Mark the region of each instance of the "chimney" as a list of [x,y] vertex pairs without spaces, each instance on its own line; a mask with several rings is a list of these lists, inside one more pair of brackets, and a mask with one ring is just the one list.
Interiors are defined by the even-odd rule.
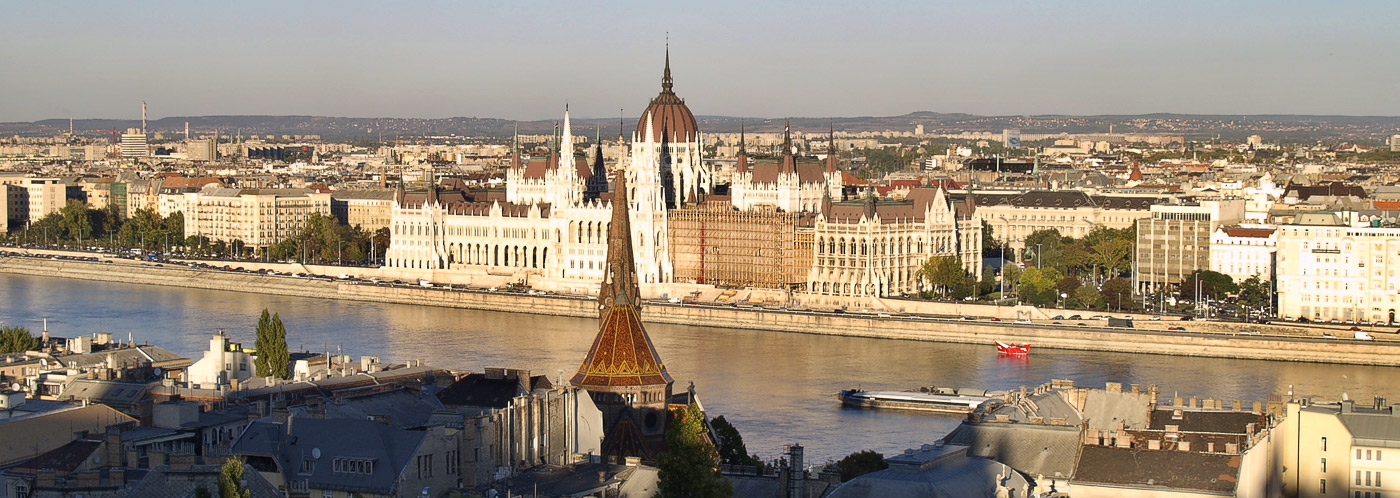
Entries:
[[119,428],[114,425],[107,427],[105,440],[106,464],[113,467],[119,467],[123,466],[122,457],[122,441]]
[[51,469],[41,469],[36,472],[36,488],[51,488],[55,486],[57,479],[56,471]]
[[1231,410],[1237,412],[1242,411],[1243,407],[1243,402],[1240,400],[1233,400],[1231,404]]
[[1178,450],[1185,452],[1190,452],[1190,441],[1178,441]]
[[1228,454],[1239,454],[1239,447],[1238,443],[1225,443],[1225,452]]
[[1147,449],[1152,450],[1161,450],[1161,440],[1153,439],[1152,440],[1148,440],[1147,445],[1148,443]]
[[1122,384],[1115,382],[1107,382],[1105,387],[1106,392],[1110,393],[1117,394],[1122,392]]
[[1120,448],[1132,448],[1133,436],[1128,434],[1120,433],[1115,436],[1115,447]]
[[1381,396],[1374,396],[1373,401],[1373,405],[1374,409],[1378,411],[1382,411],[1387,405],[1385,397]]
[[110,485],[119,489],[123,488],[125,485],[125,469],[121,468],[112,468],[108,470],[109,481]]
[[1198,398],[1197,398],[1193,396],[1189,398],[1189,407],[1194,408],[1200,408],[1199,403]]
[[1354,413],[1354,400],[1343,400],[1341,403],[1341,413]]
[[1206,452],[1209,453],[1214,453],[1215,451],[1215,443],[1213,442],[1207,442],[1207,448]]
[[1182,407],[1184,402],[1182,397],[1178,396],[1177,396],[1173,398],[1173,402],[1172,405],[1178,407]]

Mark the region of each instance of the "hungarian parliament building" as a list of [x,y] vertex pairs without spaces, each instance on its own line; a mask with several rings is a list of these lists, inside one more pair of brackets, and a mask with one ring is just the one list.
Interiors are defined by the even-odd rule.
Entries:
[[685,102],[674,93],[668,53],[660,93],[647,107],[628,142],[619,136],[621,152],[615,165],[605,166],[600,143],[591,161],[572,150],[573,136],[567,109],[558,143],[547,156],[523,158],[517,147],[513,148],[504,198],[477,197],[432,186],[425,192],[396,191],[391,210],[391,247],[385,252],[386,268],[409,278],[476,286],[521,282],[534,289],[580,294],[595,293],[604,277],[612,197],[608,175],[625,175],[636,272],[643,296],[675,297],[714,287],[782,290],[799,301],[841,303],[857,298],[897,296],[922,291],[918,269],[932,256],[960,256],[970,274],[980,277],[981,226],[968,203],[955,201],[940,187],[912,187],[901,201],[878,199],[873,191],[846,190],[836,154],[830,150],[824,164],[796,156],[789,137],[776,161],[749,161],[741,137],[736,168],[726,189],[718,189],[713,167],[703,160],[701,130]]

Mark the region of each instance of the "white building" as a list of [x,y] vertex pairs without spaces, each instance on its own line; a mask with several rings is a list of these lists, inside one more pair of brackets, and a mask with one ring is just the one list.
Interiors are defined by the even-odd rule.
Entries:
[[120,149],[122,157],[127,158],[147,157],[149,153],[146,134],[141,128],[130,128],[120,136]]
[[1257,276],[1266,281],[1273,281],[1273,261],[1277,243],[1277,228],[1269,225],[1226,225],[1218,228],[1211,236],[1210,251],[1210,270],[1231,276],[1237,284],[1253,276]]
[[1387,323],[1394,323],[1400,304],[1396,273],[1400,268],[1400,227],[1345,227],[1333,214],[1301,215],[1297,224],[1279,226],[1276,267],[1279,316],[1290,319],[1304,317],[1310,320],[1348,320]]
[[[742,132],[735,171],[730,188],[731,202],[735,208],[746,211],[761,208],[773,208],[788,212],[816,212],[821,209],[823,198],[829,195],[836,200],[841,200],[841,178],[834,149],[828,151],[825,171],[819,163],[799,162],[795,156],[789,130],[785,129],[782,153],[779,162],[749,164]],[[828,143],[834,143],[833,135]]]
[[814,259],[808,282],[808,292],[816,296],[849,297],[885,297],[917,292],[923,289],[916,272],[932,256],[961,256],[966,271],[980,279],[980,225],[967,213],[960,214],[941,188],[913,190],[905,202],[883,202],[869,196],[858,202],[830,203],[817,215],[814,226]]
[[248,247],[267,247],[286,239],[297,233],[313,213],[330,216],[330,193],[318,193],[305,189],[239,189],[209,186],[192,193],[162,195],[162,205],[167,198],[179,195],[180,209],[184,214],[185,237],[204,236],[212,240],[240,241]]
[[252,355],[243,352],[240,344],[229,342],[226,336],[221,332],[212,336],[209,349],[204,354],[203,358],[192,364],[186,371],[184,380],[193,388],[202,389],[211,389],[244,381],[255,375]]
[[28,219],[29,223],[35,222],[47,215],[60,211],[67,202],[67,192],[66,187],[58,178],[28,178],[25,185],[28,201]]

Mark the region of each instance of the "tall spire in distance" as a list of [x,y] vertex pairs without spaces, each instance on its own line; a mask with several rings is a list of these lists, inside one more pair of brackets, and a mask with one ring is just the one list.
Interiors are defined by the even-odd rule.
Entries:
[[511,169],[517,169],[521,167],[521,160],[519,152],[519,145],[518,122],[515,125],[512,141],[511,150]]
[[738,152],[737,153],[736,170],[740,173],[747,173],[748,169],[748,161],[746,151],[746,145],[744,124],[741,119],[741,129]]
[[829,130],[828,153],[826,169],[826,173],[834,173],[838,172],[838,160],[837,155],[838,153],[834,136],[834,124],[829,124]]
[[783,149],[783,154],[781,157],[781,174],[796,174],[795,159],[793,155],[793,147],[790,134],[790,121],[785,122]]

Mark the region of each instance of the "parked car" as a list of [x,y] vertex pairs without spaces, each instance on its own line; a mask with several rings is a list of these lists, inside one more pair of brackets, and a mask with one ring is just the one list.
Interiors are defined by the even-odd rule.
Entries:
[[1068,317],[1069,320],[1078,320],[1082,319],[1081,315],[1076,314]]

